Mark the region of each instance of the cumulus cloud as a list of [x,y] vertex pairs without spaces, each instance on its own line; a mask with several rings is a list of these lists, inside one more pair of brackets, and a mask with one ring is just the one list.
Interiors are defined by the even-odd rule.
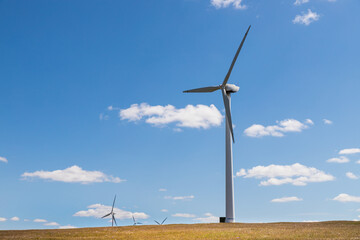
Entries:
[[298,5],[297,6],[301,5],[305,3],[308,3],[310,1],[308,0],[296,0],[294,3],[294,5]]
[[247,136],[252,137],[261,137],[266,136],[283,137],[284,133],[291,132],[300,132],[312,125],[314,124],[312,120],[310,119],[306,119],[303,124],[299,121],[294,119],[286,119],[284,120],[275,122],[278,123],[275,125],[265,126],[258,124],[254,124],[248,128],[244,130],[244,134]]
[[74,165],[74,166],[64,169],[65,170],[45,171],[26,172],[21,176],[25,179],[34,178],[39,178],[48,180],[64,182],[73,183],[80,183],[85,184],[97,182],[108,182],[119,183],[125,181],[117,177],[113,177],[105,174],[99,171],[87,171],[78,166]]
[[[94,204],[87,207],[89,209],[76,212],[73,216],[84,217],[91,217],[100,218],[110,212],[112,208],[112,206],[108,206],[100,204]],[[116,218],[121,219],[132,219],[132,215],[133,216],[137,219],[146,219],[150,216],[145,213],[141,212],[132,212],[123,210],[118,208],[114,208],[115,216]],[[106,218],[110,218],[110,215],[109,217]]]
[[4,162],[7,163],[8,161],[5,157],[1,157],[0,155],[0,162]]
[[344,156],[341,156],[337,158],[331,158],[326,161],[329,163],[345,163],[349,162],[349,159],[348,158]]
[[334,201],[345,202],[360,202],[360,197],[348,195],[348,194],[343,193],[333,198]]
[[324,172],[313,167],[308,167],[303,165],[296,163],[292,165],[274,165],[274,164],[267,166],[257,166],[247,170],[241,168],[235,175],[239,177],[261,179],[265,178],[267,180],[259,182],[261,186],[277,185],[290,184],[297,186],[303,186],[308,184],[306,183],[316,182],[320,182],[331,181],[335,179],[332,175],[324,173]]
[[59,229],[72,229],[77,228],[77,227],[70,225],[66,225],[64,226],[59,226]]
[[173,196],[175,197],[171,196],[167,196],[163,197],[166,199],[179,200],[189,200],[194,199],[194,196],[192,195],[188,196]]
[[177,213],[172,215],[174,217],[190,218],[193,218],[197,216],[193,214],[183,213]]
[[60,225],[56,222],[47,222],[49,223],[44,223],[45,226],[58,226]]
[[211,5],[218,9],[221,8],[226,8],[230,6],[232,6],[236,9],[246,9],[246,4],[245,6],[242,2],[242,0],[211,0]]
[[48,221],[44,219],[34,219],[34,222],[40,223],[44,223]]
[[346,175],[348,178],[353,179],[355,180],[359,178],[359,177],[355,175],[355,174],[351,172],[347,172]]
[[331,125],[333,122],[332,121],[327,119],[323,119],[324,124]]
[[19,221],[20,219],[21,218],[15,216],[9,219],[12,221]]
[[302,15],[296,15],[294,19],[293,18],[293,23],[296,24],[302,24],[307,26],[311,23],[315,21],[318,21],[320,17],[320,15],[315,12],[312,12],[309,8],[307,13],[302,13]]
[[286,197],[274,199],[271,200],[271,202],[281,203],[288,202],[298,201],[302,201],[303,199],[293,196],[294,197]]
[[360,148],[350,148],[348,149],[343,149],[339,151],[339,154],[346,155],[360,153]]
[[134,104],[130,106],[130,108],[120,110],[119,115],[121,120],[126,120],[135,122],[140,120],[144,118],[146,123],[150,124],[154,126],[165,126],[174,122],[177,127],[198,128],[208,129],[208,128],[221,125],[223,117],[217,108],[213,104],[209,106],[199,104],[195,106],[193,105],[188,105],[184,108],[180,108],[178,109],[171,105],[161,106],[151,106],[145,102],[141,104]]
[[8,219],[2,217],[0,217],[0,222],[4,222]]
[[204,215],[205,217],[194,218],[193,220],[198,221],[205,223],[217,223],[219,220],[219,218],[210,213],[205,213]]

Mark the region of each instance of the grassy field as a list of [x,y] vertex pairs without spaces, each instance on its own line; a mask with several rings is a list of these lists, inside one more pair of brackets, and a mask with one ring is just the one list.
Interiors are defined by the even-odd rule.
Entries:
[[253,224],[236,223],[232,224],[192,224],[170,225],[157,226],[153,225],[145,226],[137,226],[115,227],[66,229],[46,230],[32,230],[0,231],[0,239],[79,239],[120,239],[173,240],[212,239],[217,240],[240,239],[335,239],[360,239],[360,222],[342,221],[335,221],[331,222],[299,223],[275,223]]

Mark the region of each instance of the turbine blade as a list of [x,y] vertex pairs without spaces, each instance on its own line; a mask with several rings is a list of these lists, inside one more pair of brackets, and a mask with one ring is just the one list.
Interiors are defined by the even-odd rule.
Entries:
[[230,131],[232,138],[233,142],[235,142],[234,139],[232,123],[230,108],[230,104],[226,93],[225,89],[222,88],[222,92],[223,98],[226,114],[226,116],[230,130]]
[[225,86],[227,83],[231,73],[234,65],[236,61],[240,51],[246,38],[251,26],[252,25],[250,25],[247,30],[240,45],[239,46],[239,47],[234,57],[227,74],[222,84],[222,86]]
[[158,221],[154,220],[158,225],[161,225]]
[[112,227],[114,223],[114,219],[112,215]]
[[167,216],[162,222],[161,225],[167,220]]
[[221,88],[219,87],[221,86],[211,86],[207,87],[199,88],[189,90],[183,91],[184,93],[193,92],[213,92]]
[[107,214],[100,218],[104,218],[110,215],[112,213],[108,213],[110,214]]
[[113,201],[113,203],[111,213],[113,210],[116,198],[116,194]]
[[117,223],[115,218],[113,214],[113,222],[114,220],[116,227],[117,225]]
[[134,224],[136,223],[134,216],[132,216]]
[[141,222],[137,222],[137,224],[143,224]]

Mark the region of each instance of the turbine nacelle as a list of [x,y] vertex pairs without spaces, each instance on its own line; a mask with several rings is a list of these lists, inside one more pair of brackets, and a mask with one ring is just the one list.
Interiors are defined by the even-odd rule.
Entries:
[[225,87],[225,91],[228,93],[234,93],[239,91],[240,87],[237,86],[233,84],[226,84]]

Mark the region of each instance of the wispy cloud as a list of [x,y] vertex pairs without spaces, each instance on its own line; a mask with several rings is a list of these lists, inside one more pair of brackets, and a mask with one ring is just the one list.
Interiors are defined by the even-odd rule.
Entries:
[[355,180],[359,178],[359,177],[354,174],[355,173],[350,172],[346,172],[346,176],[351,179]]
[[8,220],[7,219],[2,217],[0,217],[0,222],[4,222]]
[[168,212],[168,210],[166,209],[161,209],[161,212]]
[[308,3],[310,1],[308,0],[296,0],[294,3],[294,5],[298,5],[297,6],[301,5],[305,3]]
[[5,157],[1,157],[0,155],[0,162],[4,162],[7,163],[8,161]]
[[56,222],[46,222],[48,223],[44,223],[43,225],[48,226],[58,226],[60,225]]
[[64,226],[59,226],[59,229],[72,229],[77,228],[77,227],[70,225],[66,225]]
[[[100,218],[110,212],[112,208],[112,206],[108,206],[100,204],[94,204],[87,207],[89,209],[85,210],[76,212],[73,216],[84,217],[91,217]],[[141,212],[135,212],[125,211],[121,209],[117,208],[114,208],[114,212],[116,213],[115,217],[119,219],[132,219],[132,215],[133,216],[137,219],[146,219],[150,216],[145,213]]]
[[74,166],[64,169],[65,170],[45,171],[25,172],[22,176],[24,179],[37,178],[49,180],[56,181],[71,183],[80,183],[85,184],[99,182],[108,182],[119,183],[126,180],[119,179],[121,178],[109,176],[99,171],[88,171],[84,170],[80,167],[74,165]]
[[179,200],[189,200],[194,199],[194,196],[192,195],[188,196],[173,196],[175,197],[171,196],[167,196],[163,197],[166,199]]
[[341,156],[337,158],[331,158],[326,161],[329,163],[345,163],[349,162],[349,159],[348,158],[344,156]]
[[261,137],[266,136],[283,137],[285,133],[290,132],[300,132],[312,125],[314,124],[312,120],[310,119],[306,119],[303,123],[297,120],[293,119],[286,119],[284,120],[275,122],[278,123],[275,125],[265,126],[258,124],[254,124],[248,128],[244,130],[244,134],[247,136],[252,137]]
[[188,218],[192,218],[196,217],[196,215],[187,213],[178,213],[171,215],[174,217]]
[[293,196],[294,197],[287,197],[272,199],[271,202],[280,203],[291,202],[298,201],[302,201],[303,199]]
[[302,13],[302,15],[296,15],[294,19],[293,18],[293,23],[296,24],[302,24],[307,26],[311,24],[311,23],[319,20],[320,16],[320,15],[315,12],[312,12],[309,8],[307,13]]
[[335,179],[332,175],[324,173],[324,172],[313,167],[308,167],[303,165],[296,163],[292,165],[274,165],[274,164],[267,166],[257,166],[252,168],[248,170],[242,169],[237,172],[236,176],[240,177],[261,179],[266,178],[267,180],[259,182],[261,186],[277,185],[290,184],[297,186],[303,186],[308,184],[306,183],[316,182],[320,182],[331,181]]
[[218,9],[221,8],[226,8],[230,6],[232,6],[236,9],[245,9],[248,7],[242,3],[244,1],[242,0],[211,0],[211,5]]
[[155,106],[151,106],[145,102],[141,104],[132,104],[129,108],[120,110],[119,115],[121,120],[127,120],[133,122],[137,122],[144,118],[146,123],[150,124],[154,126],[165,126],[173,123],[179,128],[183,127],[190,128],[200,128],[207,129],[211,127],[220,126],[222,122],[223,117],[217,108],[213,105],[208,106],[199,104],[195,106],[193,105],[188,105],[184,108],[180,108],[178,109],[171,105],[161,106],[159,105]]
[[157,191],[164,192],[168,190],[164,188],[161,188]]
[[360,197],[356,196],[353,196],[343,193],[333,198],[334,201],[345,202],[360,202]]
[[333,124],[333,122],[332,121],[327,119],[323,119],[324,124],[329,125]]
[[339,154],[346,155],[360,153],[360,148],[350,148],[348,149],[343,149],[339,151]]
[[20,219],[21,218],[15,216],[9,219],[12,221],[19,221]]
[[43,219],[34,219],[34,221],[32,222],[43,223],[47,222],[47,220]]
[[199,221],[205,223],[217,223],[219,220],[219,218],[210,213],[205,213],[204,215],[205,217],[194,218],[193,220],[195,221]]

